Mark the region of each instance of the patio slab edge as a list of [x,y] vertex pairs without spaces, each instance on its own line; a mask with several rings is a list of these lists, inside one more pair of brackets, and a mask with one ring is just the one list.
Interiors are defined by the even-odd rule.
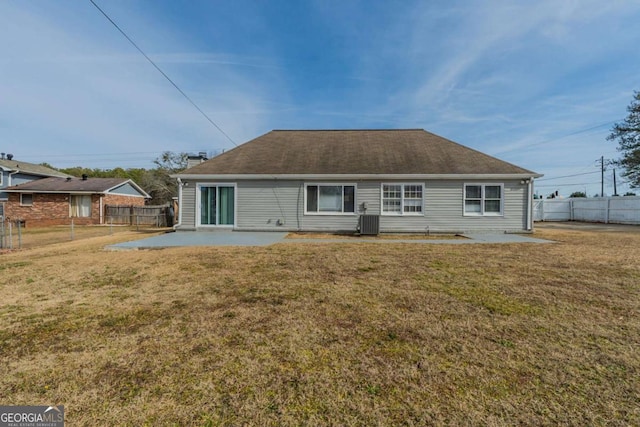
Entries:
[[158,236],[106,246],[105,250],[113,251],[132,250],[149,250],[179,247],[216,246],[267,246],[279,243],[361,243],[392,244],[396,243],[411,244],[492,244],[527,243],[553,243],[552,241],[514,234],[463,234],[464,239],[384,239],[366,238],[360,239],[348,238],[306,238],[286,239],[288,232],[173,232]]

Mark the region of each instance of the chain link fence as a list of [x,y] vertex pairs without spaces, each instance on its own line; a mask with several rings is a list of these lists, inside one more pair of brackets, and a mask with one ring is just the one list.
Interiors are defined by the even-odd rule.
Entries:
[[11,220],[4,218],[4,211],[0,218],[0,249],[7,249],[22,248],[22,231],[24,227],[24,221],[20,220]]

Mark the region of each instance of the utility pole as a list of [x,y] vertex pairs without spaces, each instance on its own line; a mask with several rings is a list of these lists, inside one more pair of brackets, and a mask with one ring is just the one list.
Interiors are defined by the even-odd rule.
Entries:
[[604,197],[604,173],[605,167],[604,158],[605,157],[601,156],[600,160],[599,160],[601,164],[601,194],[600,192],[601,197]]
[[616,177],[616,171],[617,170],[613,169],[613,176],[614,194],[612,195],[617,196],[618,196],[617,192]]

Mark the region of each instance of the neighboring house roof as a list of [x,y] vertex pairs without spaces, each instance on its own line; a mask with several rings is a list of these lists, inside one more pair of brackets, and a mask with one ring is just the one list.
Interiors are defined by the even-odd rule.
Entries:
[[109,193],[117,193],[116,189],[126,184],[130,184],[134,188],[145,198],[151,198],[148,194],[132,180],[123,178],[89,178],[85,179],[77,178],[61,178],[51,177],[37,180],[30,182],[8,187],[2,191],[12,193],[28,192],[33,193],[62,193],[66,194]]
[[399,130],[274,130],[174,176],[194,179],[206,175],[357,175],[420,175],[441,176],[464,175],[485,175],[542,176],[533,172],[477,151],[421,129],[403,129]]
[[62,177],[64,178],[72,176],[42,165],[34,164],[13,159],[12,160],[0,159],[0,168],[7,170],[21,172],[19,173],[47,177]]

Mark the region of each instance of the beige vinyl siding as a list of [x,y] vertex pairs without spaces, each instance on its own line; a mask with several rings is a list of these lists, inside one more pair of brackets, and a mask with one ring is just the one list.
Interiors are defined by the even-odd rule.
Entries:
[[302,202],[302,181],[288,181],[267,180],[263,181],[237,181],[237,219],[236,230],[298,230],[303,207]]
[[[237,214],[238,222],[235,226],[237,230],[324,231],[356,231],[359,217],[358,213],[353,214],[327,215],[305,214],[304,203],[304,183],[312,185],[313,181],[239,181],[237,193]],[[374,201],[378,186],[374,183],[363,186],[369,189],[374,198],[373,205],[379,207],[379,201]],[[356,183],[356,203],[360,204],[360,193],[361,183]]]
[[[495,180],[435,180],[426,182],[414,181],[384,181],[384,183],[409,183],[424,184],[424,215],[381,216],[380,224],[382,232],[480,232],[484,231],[519,232],[526,230],[527,209],[528,201],[527,185],[520,184],[520,180],[503,181]],[[381,214],[381,181],[361,181],[347,180],[335,183],[351,183],[356,185],[356,213],[352,215],[317,215],[304,213],[304,185],[315,181],[291,180],[241,180],[236,182],[236,230],[325,231],[356,231],[359,215],[363,213],[363,202],[367,204],[366,214]],[[464,184],[503,184],[503,216],[464,216]],[[182,224],[180,228],[187,230],[196,228],[196,181],[190,181],[182,190]]]
[[[381,232],[411,232],[415,233],[438,232],[491,232],[496,231],[517,232],[526,231],[527,185],[521,184],[519,180],[504,181],[498,180],[462,180],[404,181],[383,181],[387,183],[424,184],[424,215],[382,215],[380,220]],[[356,190],[357,216],[323,216],[303,215],[300,229],[308,231],[347,231],[356,229],[359,215],[363,213],[363,202],[367,204],[367,214],[381,215],[381,195],[382,181],[356,181]],[[478,217],[464,216],[464,183],[503,184],[503,215]],[[303,212],[304,206],[299,205]]]
[[[446,181],[426,181],[425,186],[425,216],[381,216],[381,232],[468,232],[497,231],[516,232],[526,230],[527,185],[520,184],[520,181],[467,181],[450,180]],[[503,216],[464,216],[464,183],[504,184],[503,205]]]
[[355,232],[358,224],[359,214],[351,214],[349,215],[308,215],[304,216],[302,227],[302,231],[314,231],[337,232]]
[[194,230],[196,226],[195,218],[196,212],[196,185],[195,181],[185,181],[182,190],[182,197],[180,209],[181,211],[181,223],[179,229],[190,230]]
[[[381,183],[377,181],[364,181],[357,183],[357,202],[360,209],[358,212],[361,214],[365,213],[367,214],[378,215],[381,211],[380,202],[381,204]],[[362,209],[362,205],[365,201],[367,205],[366,213]]]

